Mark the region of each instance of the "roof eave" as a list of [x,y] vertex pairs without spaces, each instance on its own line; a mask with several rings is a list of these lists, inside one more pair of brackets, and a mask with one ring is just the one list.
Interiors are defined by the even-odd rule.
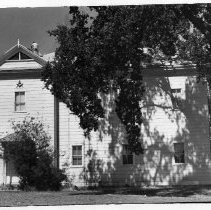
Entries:
[[13,55],[18,52],[20,51],[20,52],[24,53],[28,56],[32,58],[38,63],[43,66],[45,66],[47,63],[47,61],[46,61],[39,56],[35,54],[22,45],[20,44],[16,44],[14,47],[10,48],[11,49],[7,51],[0,59],[0,65],[1,65]]

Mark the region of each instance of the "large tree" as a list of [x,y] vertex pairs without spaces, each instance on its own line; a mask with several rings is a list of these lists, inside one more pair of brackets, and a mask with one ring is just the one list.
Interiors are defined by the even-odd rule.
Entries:
[[191,31],[187,29],[184,35],[184,40],[179,44],[180,55],[183,59],[187,59],[192,61],[197,64],[197,68],[199,72],[199,80],[202,79],[207,85],[208,95],[208,102],[209,120],[210,138],[211,136],[211,73],[210,69],[211,59],[211,4],[194,4],[190,5],[180,5],[178,14],[183,16],[186,20],[192,24]]
[[[154,56],[162,54],[166,58],[170,58],[179,52],[184,56],[189,48],[177,49],[183,46],[182,41],[186,41],[183,35],[187,36],[190,43],[190,36],[196,37],[191,33],[187,33],[190,29],[190,21],[195,25],[196,18],[201,18],[200,13],[205,14],[201,5],[192,6],[188,5],[145,5],[141,6],[118,6],[96,7],[89,7],[89,13],[78,7],[70,7],[70,25],[60,25],[49,34],[55,36],[58,42],[59,46],[56,50],[55,59],[52,63],[48,63],[43,72],[43,78],[45,85],[54,95],[67,104],[71,111],[77,115],[80,120],[80,125],[84,130],[85,135],[89,135],[90,131],[97,130],[99,119],[104,117],[104,110],[101,102],[100,93],[109,94],[110,90],[115,91],[117,95],[115,100],[116,104],[116,113],[126,129],[128,142],[132,148],[133,152],[139,153],[143,151],[140,136],[140,126],[142,122],[142,116],[139,103],[142,99],[144,88],[142,80],[142,64],[146,62],[151,62],[154,57],[146,54],[144,49],[153,49]],[[208,37],[207,32],[198,29]]]

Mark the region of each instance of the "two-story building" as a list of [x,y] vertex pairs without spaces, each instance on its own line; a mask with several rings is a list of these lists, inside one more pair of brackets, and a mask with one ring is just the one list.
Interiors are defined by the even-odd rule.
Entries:
[[[143,114],[143,121],[141,132],[144,148],[144,154],[140,155],[132,154],[128,148],[124,128],[115,112],[114,93],[102,97],[102,102],[106,111],[105,118],[100,123],[98,131],[92,133],[90,139],[85,138],[82,130],[79,126],[78,119],[63,103],[58,101],[49,91],[44,88],[44,84],[41,80],[41,72],[47,61],[51,61],[54,54],[40,55],[35,42],[30,49],[18,43],[1,56],[0,62],[0,141],[11,140],[12,132],[11,121],[21,121],[28,116],[37,118],[43,121],[51,138],[51,144],[58,155],[56,162],[57,166],[65,169],[71,181],[77,186],[98,184],[109,185],[164,185],[187,184],[211,184],[210,140],[207,86],[197,81],[197,71],[195,66],[191,64],[176,64],[172,66],[146,68],[143,72],[143,77],[146,88],[144,99],[140,104]],[[0,184],[17,183],[18,179],[12,164],[6,162],[3,158],[2,150],[0,158]]]

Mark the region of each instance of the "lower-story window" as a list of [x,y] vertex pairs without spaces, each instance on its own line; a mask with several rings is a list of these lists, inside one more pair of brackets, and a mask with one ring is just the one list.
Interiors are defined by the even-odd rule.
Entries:
[[127,164],[133,164],[133,153],[132,153],[129,145],[123,145],[123,157],[122,155],[123,159],[123,163],[124,165]]
[[180,142],[182,143],[174,143],[174,155],[175,163],[185,163],[184,147],[184,143]]
[[73,146],[72,147],[72,165],[76,166],[78,165],[82,165],[82,145],[75,145]]

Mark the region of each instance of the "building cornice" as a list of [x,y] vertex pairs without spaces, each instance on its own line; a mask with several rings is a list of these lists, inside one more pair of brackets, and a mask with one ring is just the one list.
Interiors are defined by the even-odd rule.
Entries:
[[38,69],[26,69],[22,70],[24,69],[18,70],[1,70],[0,73],[0,80],[5,80],[20,78],[41,78],[41,76],[42,68]]

